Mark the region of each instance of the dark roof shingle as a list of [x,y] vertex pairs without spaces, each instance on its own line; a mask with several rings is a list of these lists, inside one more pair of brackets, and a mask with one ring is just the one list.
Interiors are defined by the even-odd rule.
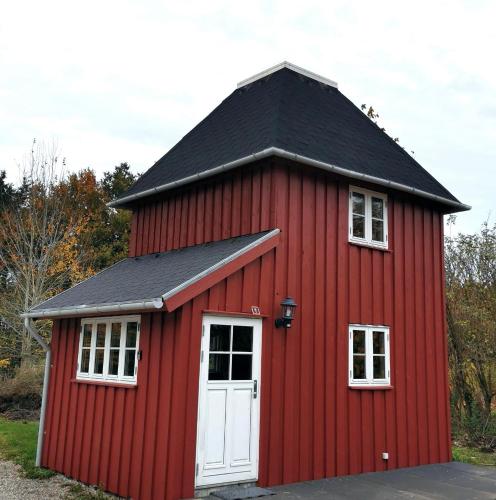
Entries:
[[[126,198],[163,185],[175,182],[272,147],[279,148],[309,158],[355,172],[394,182],[456,202],[459,201],[336,88],[319,82],[287,68],[284,68],[236,90],[147,171],[120,199]],[[114,206],[127,203],[116,201]]]
[[193,246],[171,251],[124,259],[90,278],[32,308],[29,314],[50,310],[59,310],[64,308],[100,306],[109,304],[126,303],[158,299],[205,271],[238,253],[262,241],[276,231],[266,231],[260,233],[236,237],[220,241]]

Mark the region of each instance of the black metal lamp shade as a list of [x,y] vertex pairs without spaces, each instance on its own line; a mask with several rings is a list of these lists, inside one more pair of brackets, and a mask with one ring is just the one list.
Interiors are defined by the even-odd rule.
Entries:
[[275,325],[277,329],[282,327],[287,328],[291,328],[291,323],[294,318],[295,308],[296,310],[297,305],[292,297],[285,297],[281,302],[281,317],[275,320]]

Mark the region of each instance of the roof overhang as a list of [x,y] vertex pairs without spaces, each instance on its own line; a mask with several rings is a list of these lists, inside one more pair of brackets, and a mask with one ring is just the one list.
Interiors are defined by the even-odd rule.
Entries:
[[274,229],[237,251],[219,261],[159,296],[154,298],[148,298],[132,301],[84,305],[76,305],[69,307],[38,309],[21,314],[23,318],[41,319],[46,318],[51,319],[67,317],[76,317],[103,314],[117,314],[133,312],[173,311],[185,303],[272,249],[280,242],[280,229]]
[[450,212],[469,211],[471,207],[458,201],[436,195],[413,187],[377,177],[357,172],[331,164],[323,162],[276,147],[271,147],[261,151],[193,175],[121,198],[108,203],[108,207],[119,207],[137,200],[208,178],[219,174],[262,159],[274,156],[291,160],[353,179],[356,179],[403,192],[439,203],[450,208]]

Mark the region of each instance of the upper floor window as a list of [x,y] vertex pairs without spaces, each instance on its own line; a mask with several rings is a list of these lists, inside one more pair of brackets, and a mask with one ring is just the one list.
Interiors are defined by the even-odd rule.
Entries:
[[357,325],[350,325],[349,330],[349,385],[364,385],[379,386],[390,385],[389,328],[381,326]]
[[136,383],[140,325],[140,316],[130,317],[92,318],[82,320],[81,325],[77,371],[77,378],[82,379],[100,380],[130,383]]
[[350,187],[349,204],[349,241],[384,248],[388,248],[387,209],[387,195],[370,191],[363,189],[354,187]]

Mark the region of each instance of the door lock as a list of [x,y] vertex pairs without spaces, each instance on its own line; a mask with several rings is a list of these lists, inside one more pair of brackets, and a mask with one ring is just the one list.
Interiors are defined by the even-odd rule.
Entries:
[[257,399],[258,395],[258,381],[256,380],[254,380],[253,395],[253,399]]

